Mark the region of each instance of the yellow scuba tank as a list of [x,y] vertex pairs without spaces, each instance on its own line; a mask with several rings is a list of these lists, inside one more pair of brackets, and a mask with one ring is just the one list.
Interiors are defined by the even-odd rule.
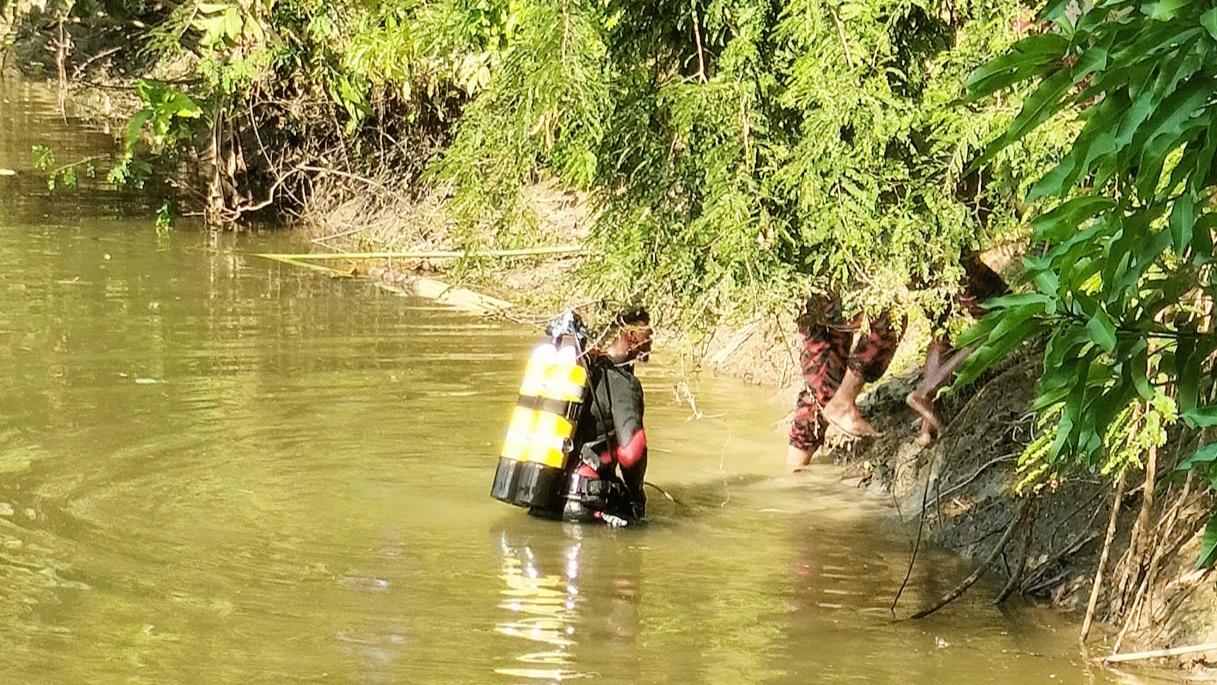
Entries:
[[514,501],[519,505],[549,509],[560,506],[563,498],[566,460],[570,447],[587,379],[587,371],[579,362],[578,351],[573,344],[564,344],[558,352],[554,361],[546,371],[545,382],[535,404],[536,417],[530,433],[526,461],[521,467]]
[[535,406],[546,380],[547,372],[559,353],[552,343],[544,343],[535,348],[528,361],[521,384],[517,403],[513,410],[502,449],[491,492],[491,497],[514,504],[520,469],[528,455],[531,435],[538,416]]
[[566,460],[572,448],[572,439],[587,382],[587,370],[580,362],[581,345],[586,341],[586,330],[577,314],[568,312],[548,326],[552,340],[535,348],[526,367],[516,406],[513,410],[490,493],[493,498],[516,505],[544,510],[560,509],[563,501]]

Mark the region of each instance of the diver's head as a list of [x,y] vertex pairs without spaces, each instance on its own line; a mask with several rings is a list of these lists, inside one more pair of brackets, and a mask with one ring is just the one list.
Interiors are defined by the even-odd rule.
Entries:
[[611,357],[625,363],[637,361],[648,362],[652,344],[652,332],[649,313],[643,307],[630,307],[616,314],[613,320],[611,329],[616,335],[607,351]]

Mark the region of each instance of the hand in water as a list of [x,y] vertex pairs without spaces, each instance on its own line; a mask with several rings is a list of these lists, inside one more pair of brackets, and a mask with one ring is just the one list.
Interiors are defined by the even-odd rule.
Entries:
[[611,514],[601,512],[597,515],[603,522],[612,527],[625,527],[628,525],[628,521],[621,517]]

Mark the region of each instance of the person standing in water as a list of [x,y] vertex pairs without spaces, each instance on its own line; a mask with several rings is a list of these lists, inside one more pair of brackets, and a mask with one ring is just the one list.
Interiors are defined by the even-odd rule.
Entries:
[[857,398],[865,384],[880,379],[892,360],[904,328],[903,318],[896,323],[888,312],[870,321],[866,331],[862,330],[863,319],[861,315],[847,321],[841,315],[838,299],[812,296],[797,321],[800,344],[800,358],[805,387],[798,396],[789,438],[786,465],[792,471],[808,465],[813,453],[823,444],[830,426],[851,437],[857,438],[874,436],[876,432],[857,407]]
[[644,404],[642,387],[634,372],[634,363],[648,361],[652,343],[652,331],[648,312],[641,308],[629,308],[615,317],[605,337],[611,341],[606,348],[588,350],[589,388],[585,413],[576,428],[576,444],[582,446],[569,467],[567,498],[562,519],[573,522],[601,521],[617,527],[639,522],[645,517],[646,498],[643,488],[647,462],[647,440],[643,422]]

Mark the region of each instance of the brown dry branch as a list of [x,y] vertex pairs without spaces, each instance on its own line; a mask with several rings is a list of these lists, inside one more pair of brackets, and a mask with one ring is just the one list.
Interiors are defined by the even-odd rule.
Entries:
[[1030,512],[1027,516],[1027,522],[1024,528],[1024,537],[1017,566],[1013,572],[1009,574],[1008,581],[994,601],[994,605],[1001,605],[1020,586],[1021,580],[1025,572],[1032,544],[1037,510],[1036,505],[1032,504]]
[[1104,542],[1096,570],[1080,635],[1081,642],[1085,642],[1089,634],[1094,617],[1111,548],[1116,532],[1119,514],[1126,486],[1126,472],[1122,470],[1115,489],[1110,517]]
[[1021,500],[1005,531],[990,554],[971,574],[934,604],[914,614],[912,619],[921,619],[929,616],[956,600],[975,584],[994,563],[1001,554],[1014,532],[1026,519],[1030,511],[1033,498],[1028,497]]

